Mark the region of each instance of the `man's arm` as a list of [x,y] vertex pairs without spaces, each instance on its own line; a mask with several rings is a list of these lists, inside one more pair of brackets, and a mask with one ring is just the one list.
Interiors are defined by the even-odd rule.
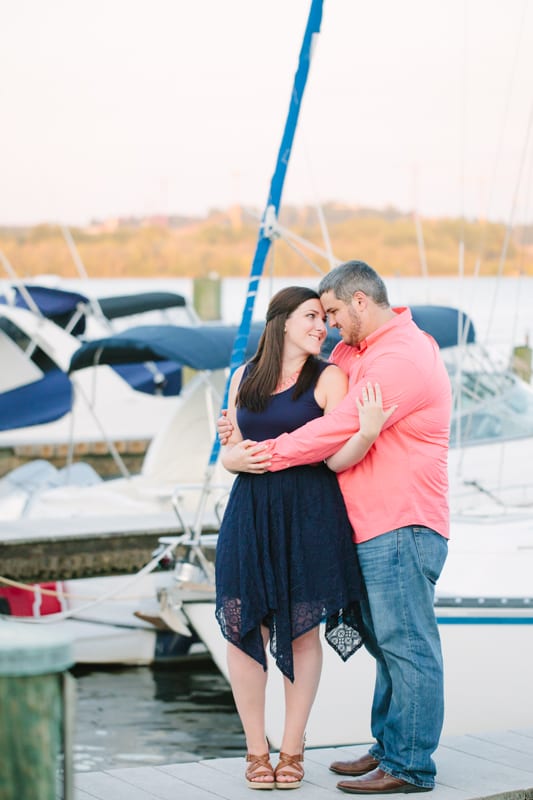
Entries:
[[283,433],[275,439],[266,440],[261,443],[265,450],[263,454],[265,461],[270,461],[269,471],[277,471],[290,467],[318,462],[330,456],[340,448],[360,428],[354,392],[350,389],[343,401],[331,412],[321,417],[312,420],[291,433]]
[[332,412],[309,422],[291,433],[285,433],[274,439],[266,440],[247,448],[233,468],[244,472],[277,471],[294,466],[315,463],[327,458],[340,449],[360,428],[357,407],[357,401],[368,382],[379,383],[388,407],[397,407],[383,426],[384,430],[412,413],[424,399],[427,377],[412,359],[395,357],[393,362],[388,356],[374,361],[370,370],[351,386],[344,400]]
[[374,384],[379,383],[387,406],[396,408],[383,426],[383,431],[412,413],[424,399],[426,377],[422,374],[419,366],[410,358],[400,358],[396,356],[393,362],[387,357],[375,360],[371,369],[352,385],[343,401],[330,413],[309,422],[291,433],[283,433],[275,439],[266,440],[260,444],[266,448],[263,457],[265,461],[271,460],[269,471],[277,471],[290,467],[317,462],[327,458],[340,449],[345,442],[360,429],[357,407],[357,401],[368,382]]

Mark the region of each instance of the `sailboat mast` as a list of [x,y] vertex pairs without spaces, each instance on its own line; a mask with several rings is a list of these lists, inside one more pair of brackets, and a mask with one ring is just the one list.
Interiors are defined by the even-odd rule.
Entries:
[[[315,37],[319,34],[322,18],[323,0],[312,0],[293,84],[288,112],[274,171],[272,177],[265,209],[261,220],[256,248],[251,266],[247,291],[241,320],[233,347],[230,364],[230,372],[226,386],[223,406],[227,405],[230,382],[234,371],[244,362],[255,302],[266,259],[274,236],[286,174],[289,162],[302,101],[309,72]],[[217,436],[209,460],[210,466],[216,462],[220,446]]]

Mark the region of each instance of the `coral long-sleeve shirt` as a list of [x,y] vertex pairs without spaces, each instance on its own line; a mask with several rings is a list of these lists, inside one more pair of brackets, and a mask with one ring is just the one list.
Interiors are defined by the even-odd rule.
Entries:
[[393,319],[371,334],[357,347],[339,343],[329,358],[349,375],[348,395],[332,412],[308,423],[297,430],[266,441],[272,455],[271,471],[320,461],[334,453],[359,427],[356,399],[368,381],[380,384],[385,408],[397,403],[398,407],[388,420],[378,438],[362,461],[339,474],[338,478],[354,533],[354,541],[360,543],[392,530],[409,525],[427,526],[447,538],[449,534],[448,478],[447,461],[451,407],[451,389],[448,375],[435,340],[415,325],[409,308],[400,308]]

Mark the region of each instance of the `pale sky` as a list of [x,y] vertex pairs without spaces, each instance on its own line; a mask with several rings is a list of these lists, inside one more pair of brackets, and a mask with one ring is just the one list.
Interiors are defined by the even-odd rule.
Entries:
[[[52,222],[74,225],[109,216],[164,214],[204,214],[209,208],[239,204],[263,209],[282,133],[310,0],[4,0],[0,7],[0,225]],[[531,116],[533,104],[533,1],[515,0],[324,0],[323,22],[307,87],[282,201],[292,204],[338,202],[376,207],[392,204],[403,210],[415,208],[422,215],[486,216],[505,221],[533,220]]]

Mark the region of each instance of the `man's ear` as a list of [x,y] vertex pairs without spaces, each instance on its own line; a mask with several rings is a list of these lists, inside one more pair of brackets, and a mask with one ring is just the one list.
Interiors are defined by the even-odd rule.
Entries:
[[367,295],[363,291],[357,290],[352,297],[352,304],[356,309],[361,310],[365,309],[367,307],[368,299]]

